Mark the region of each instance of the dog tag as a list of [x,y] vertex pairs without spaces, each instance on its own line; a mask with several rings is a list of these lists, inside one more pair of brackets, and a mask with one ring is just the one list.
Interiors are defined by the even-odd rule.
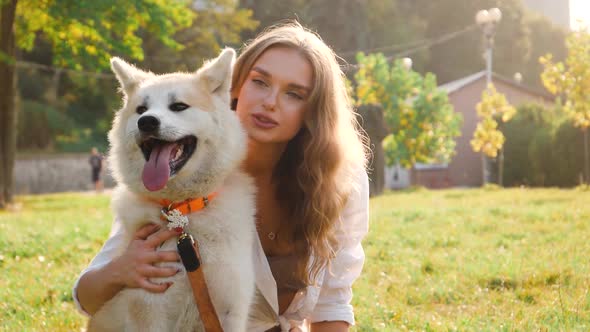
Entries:
[[169,210],[166,207],[161,210],[162,217],[168,221],[167,225],[168,229],[172,230],[176,230],[178,229],[182,230],[188,225],[189,221],[188,217],[182,214],[179,210],[175,209]]
[[200,267],[200,261],[198,256],[194,247],[194,241],[193,237],[189,234],[183,232],[179,237],[177,244],[177,248],[183,264],[187,272],[192,272],[196,270]]

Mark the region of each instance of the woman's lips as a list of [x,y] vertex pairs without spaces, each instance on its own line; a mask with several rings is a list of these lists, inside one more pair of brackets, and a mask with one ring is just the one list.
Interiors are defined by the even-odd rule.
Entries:
[[252,117],[255,125],[258,127],[265,129],[269,129],[278,126],[278,123],[270,118],[260,114],[253,114]]

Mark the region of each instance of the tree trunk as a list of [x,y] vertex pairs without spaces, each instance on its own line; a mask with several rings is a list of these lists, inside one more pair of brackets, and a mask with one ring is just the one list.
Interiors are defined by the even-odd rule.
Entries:
[[487,159],[484,153],[482,151],[481,155],[482,165],[482,186],[487,184],[488,183],[487,172],[488,174],[487,167]]
[[14,23],[17,0],[4,1],[0,9],[0,51],[4,57],[8,57],[10,61],[0,60],[0,103],[0,208],[4,207],[6,203],[12,202],[13,172],[16,149],[16,110],[15,106],[16,84],[16,69],[14,61],[15,56]]
[[502,147],[500,150],[499,158],[498,171],[498,185],[501,187],[503,187],[503,183],[504,163],[504,151]]
[[584,135],[583,140],[584,138],[584,184],[589,184],[590,182],[590,171],[589,167],[590,167],[589,163],[588,138],[588,128],[584,128],[583,131]]
[[374,196],[379,195],[383,192],[385,184],[385,159],[382,144],[383,139],[390,133],[384,124],[383,108],[379,105],[361,105],[358,109],[359,122],[369,138],[369,145],[372,153],[369,164],[370,168],[369,177],[370,196]]

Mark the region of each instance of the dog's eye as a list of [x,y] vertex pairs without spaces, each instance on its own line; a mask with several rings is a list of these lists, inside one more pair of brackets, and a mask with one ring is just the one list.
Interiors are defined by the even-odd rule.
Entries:
[[179,112],[185,110],[191,106],[181,102],[175,102],[177,103],[172,103],[169,107],[170,110],[175,112]]
[[141,115],[142,114],[147,111],[147,107],[143,105],[141,105],[136,108],[136,112]]

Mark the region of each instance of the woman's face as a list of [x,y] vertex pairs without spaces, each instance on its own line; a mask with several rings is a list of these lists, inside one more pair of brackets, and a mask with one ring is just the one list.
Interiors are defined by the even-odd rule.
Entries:
[[267,50],[259,57],[252,67],[239,91],[236,111],[250,138],[261,143],[286,143],[296,135],[302,126],[308,103],[307,102],[312,90],[313,76],[311,64],[296,50],[286,47],[275,47]]

